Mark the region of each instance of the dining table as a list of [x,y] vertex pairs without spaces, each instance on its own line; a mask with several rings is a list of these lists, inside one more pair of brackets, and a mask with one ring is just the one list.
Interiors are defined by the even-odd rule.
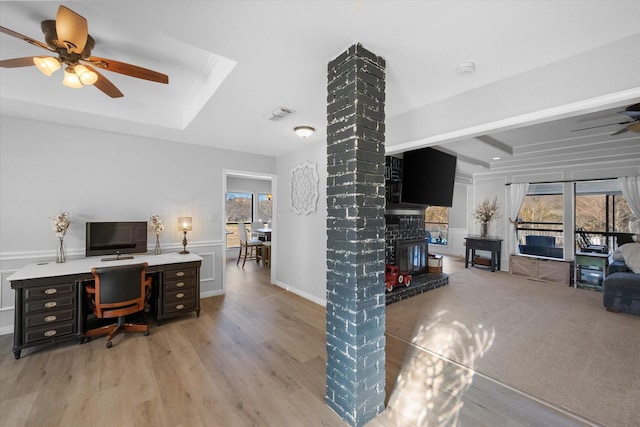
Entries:
[[269,227],[262,227],[260,228],[250,228],[250,233],[255,234],[257,235],[259,240],[264,241],[271,241],[271,237],[272,229]]

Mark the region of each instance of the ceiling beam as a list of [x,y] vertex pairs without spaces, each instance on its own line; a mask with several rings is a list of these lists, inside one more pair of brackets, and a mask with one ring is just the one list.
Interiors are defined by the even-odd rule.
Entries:
[[456,157],[460,161],[488,169],[490,169],[490,163],[473,158],[458,154],[441,146],[433,146],[438,150]]
[[487,135],[481,135],[474,138],[489,145],[493,147],[510,155],[513,155],[513,148],[510,146]]

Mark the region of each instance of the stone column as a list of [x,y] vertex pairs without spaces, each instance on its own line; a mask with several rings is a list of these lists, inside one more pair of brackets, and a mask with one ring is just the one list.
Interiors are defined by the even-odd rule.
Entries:
[[385,83],[385,60],[364,49],[360,44],[355,44],[328,64],[327,147],[327,302],[326,324],[327,354],[326,381],[326,402],[333,410],[352,426],[362,426],[384,410],[385,384],[385,291],[384,287],[385,241],[384,121]]

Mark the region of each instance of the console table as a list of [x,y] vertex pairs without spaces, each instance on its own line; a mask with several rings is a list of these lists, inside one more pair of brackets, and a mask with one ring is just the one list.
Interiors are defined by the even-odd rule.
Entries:
[[159,255],[135,255],[133,259],[123,259],[112,261],[102,261],[102,257],[93,257],[69,261],[64,263],[49,262],[28,264],[8,277],[15,294],[14,343],[13,350],[15,359],[19,359],[22,348],[76,339],[80,342],[84,341],[86,314],[85,310],[86,300],[84,288],[87,282],[94,281],[90,270],[94,267],[115,266],[148,262],[147,273],[154,275],[152,299],[150,303],[154,306],[158,325],[162,319],[196,311],[198,318],[200,311],[200,267],[202,260],[200,256],[193,254],[168,253]]
[[491,271],[494,272],[500,269],[501,255],[501,246],[502,238],[490,237],[468,236],[465,239],[466,250],[465,248],[465,268],[468,268],[469,260],[471,256],[471,265],[475,266],[475,251],[480,250],[491,251]]

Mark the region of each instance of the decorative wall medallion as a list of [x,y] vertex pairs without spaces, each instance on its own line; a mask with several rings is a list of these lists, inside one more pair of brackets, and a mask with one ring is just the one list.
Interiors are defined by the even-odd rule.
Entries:
[[299,215],[306,215],[312,212],[316,211],[318,198],[319,197],[318,188],[319,179],[316,168],[316,164],[307,162],[297,165],[291,172],[290,189],[291,209]]

